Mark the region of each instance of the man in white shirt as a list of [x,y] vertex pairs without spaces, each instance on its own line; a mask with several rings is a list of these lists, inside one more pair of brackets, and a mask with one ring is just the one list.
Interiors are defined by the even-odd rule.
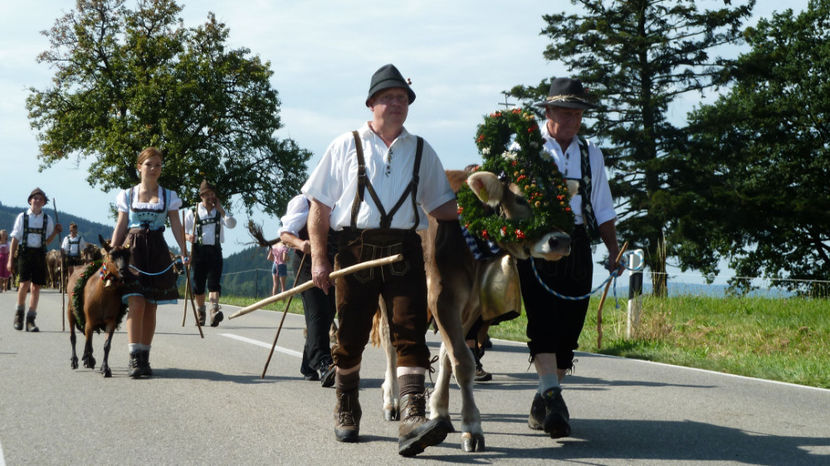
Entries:
[[192,285],[194,297],[198,308],[199,324],[204,326],[206,321],[205,288],[206,281],[211,305],[211,326],[216,328],[223,319],[223,314],[220,310],[219,299],[221,288],[220,283],[223,265],[221,244],[224,240],[224,227],[231,229],[235,227],[236,221],[232,215],[224,210],[215,192],[215,187],[204,179],[200,186],[200,195],[201,201],[194,209],[186,210],[184,227],[186,239],[192,243],[191,260],[193,276]]
[[77,224],[71,222],[69,226],[70,231],[69,235],[65,237],[62,243],[61,248],[66,260],[67,272],[65,275],[67,277],[73,273],[75,266],[82,264],[81,252],[85,249],[88,244],[82,237],[78,235],[78,229]]
[[402,252],[405,260],[380,268],[369,269],[335,280],[335,296],[339,318],[338,343],[332,350],[336,373],[335,437],[339,442],[358,442],[361,409],[358,400],[360,362],[380,296],[384,299],[389,313],[390,329],[397,352],[400,395],[399,455],[414,456],[428,447],[442,442],[451,426],[446,419],[427,420],[425,414],[424,377],[429,364],[429,351],[425,343],[426,319],[426,283],[421,243],[416,231],[427,227],[427,213],[439,220],[457,221],[457,205],[440,161],[432,148],[421,138],[409,133],[403,126],[415,94],[397,69],[391,64],[379,68],[371,78],[366,105],[372,111],[372,119],[353,132],[343,134],[334,140],[302,189],[311,202],[308,224],[311,246],[313,283],[330,294],[332,266],[327,256],[328,230],[333,228],[338,238],[338,251],[334,266],[338,269]]
[[39,330],[35,323],[40,287],[46,284],[46,266],[45,261],[46,247],[62,229],[61,224],[55,224],[49,216],[42,210],[48,199],[44,192],[39,188],[35,188],[28,197],[30,208],[18,215],[15,221],[11,236],[11,242],[10,253],[7,266],[9,270],[13,272],[15,263],[15,253],[20,245],[17,261],[19,280],[18,299],[14,323],[14,328],[21,331],[23,327],[23,314],[26,296],[31,288],[31,294],[28,311],[26,315],[26,332],[38,332]]
[[[535,265],[542,280],[551,288],[565,296],[581,296],[590,293],[593,273],[591,242],[600,238],[605,244],[610,256],[609,262],[614,262],[619,251],[615,226],[616,215],[606,175],[602,153],[596,145],[577,136],[585,110],[594,107],[580,81],[568,78],[557,78],[552,81],[548,98],[539,104],[546,111],[546,123],[542,129],[545,153],[553,159],[566,179],[575,179],[580,181],[579,193],[571,198],[570,206],[575,215],[575,227],[572,233],[571,254],[557,262],[536,261]],[[542,430],[553,438],[570,436],[569,414],[562,395],[561,381],[573,366],[574,351],[583,325],[590,298],[577,301],[561,299],[551,294],[538,282],[529,260],[518,260],[517,264],[528,322],[527,327],[528,345],[539,379],[538,389],[534,397],[528,422],[530,429]]]

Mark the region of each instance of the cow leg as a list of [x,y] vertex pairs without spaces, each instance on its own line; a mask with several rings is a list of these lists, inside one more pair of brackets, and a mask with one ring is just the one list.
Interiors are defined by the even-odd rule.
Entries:
[[399,389],[397,377],[397,353],[395,348],[391,341],[391,335],[385,303],[383,299],[379,299],[379,310],[381,318],[380,325],[379,324],[382,347],[386,355],[386,369],[382,386],[382,394],[384,418],[388,421],[392,421],[399,420],[400,416],[399,407]]
[[461,321],[461,316],[456,307],[456,311],[443,313],[439,310],[437,314],[442,317],[438,320],[443,339],[441,365],[439,376],[434,393],[430,401],[430,405],[433,418],[441,416],[448,417],[448,398],[450,370],[445,368],[450,364],[461,392],[462,402],[461,415],[462,447],[466,452],[479,451],[484,451],[485,443],[481,426],[480,413],[475,402],[473,392],[475,368],[475,361],[473,355],[466,344],[464,330]]
[[89,321],[89,316],[87,316],[87,322],[85,330],[85,334],[86,340],[85,344],[84,353],[82,359],[84,363],[84,367],[94,369],[96,364],[96,360],[93,356],[93,350],[92,346],[93,334],[92,326]]
[[77,340],[74,326],[71,319],[69,323],[70,331],[70,340],[72,352],[71,361],[71,369],[77,369],[79,364],[78,363],[78,359],[76,351],[76,340]]
[[107,325],[107,336],[103,348],[104,354],[102,364],[100,369],[104,377],[108,378],[112,376],[111,370],[108,364],[108,359],[110,351],[113,334],[114,334],[115,326],[114,322]]

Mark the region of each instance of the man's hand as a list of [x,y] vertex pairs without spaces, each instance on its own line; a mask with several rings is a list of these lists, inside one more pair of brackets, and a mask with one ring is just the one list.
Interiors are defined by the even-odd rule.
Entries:
[[330,288],[333,284],[329,276],[332,270],[331,266],[327,258],[326,259],[316,260],[312,260],[313,265],[312,268],[312,282],[326,294],[328,294]]

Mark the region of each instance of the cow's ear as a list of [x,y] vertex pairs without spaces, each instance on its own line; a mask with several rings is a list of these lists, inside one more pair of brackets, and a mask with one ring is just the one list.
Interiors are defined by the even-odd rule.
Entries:
[[568,179],[567,182],[567,187],[570,194],[570,197],[572,197],[578,193],[579,184],[579,180]]
[[504,187],[496,175],[490,172],[483,171],[474,173],[467,178],[467,183],[475,195],[483,202],[495,208],[503,199],[504,195]]

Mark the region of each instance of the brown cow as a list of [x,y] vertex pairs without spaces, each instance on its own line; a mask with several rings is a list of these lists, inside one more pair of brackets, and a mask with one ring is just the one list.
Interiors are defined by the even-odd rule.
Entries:
[[[485,447],[479,412],[473,397],[475,361],[465,342],[465,336],[480,316],[496,316],[520,309],[521,301],[515,258],[524,259],[531,256],[549,260],[558,260],[570,253],[570,238],[565,232],[553,231],[536,241],[502,246],[503,252],[491,259],[475,260],[466,243],[458,224],[454,222],[438,223],[431,216],[428,230],[421,232],[427,279],[429,309],[442,335],[442,343],[439,356],[440,368],[430,400],[430,414],[432,418],[443,417],[449,420],[449,378],[453,373],[461,390],[462,404],[462,448],[466,451],[483,451]],[[532,212],[516,187],[502,183],[495,174],[487,172],[478,172],[468,176],[468,171],[446,171],[450,184],[455,192],[466,181],[480,199],[486,199],[488,204],[499,207],[499,211],[508,218],[527,218]],[[381,307],[378,331],[387,354],[387,371],[382,387],[385,417],[389,420],[397,418],[398,394],[395,366],[395,352],[389,339],[388,323],[384,322],[386,314]],[[576,184],[569,183],[570,193],[576,192]]]
[[61,264],[61,251],[56,249],[57,250],[49,250],[46,254],[47,280],[47,285],[52,288],[58,288],[61,282],[60,275],[62,269]]

